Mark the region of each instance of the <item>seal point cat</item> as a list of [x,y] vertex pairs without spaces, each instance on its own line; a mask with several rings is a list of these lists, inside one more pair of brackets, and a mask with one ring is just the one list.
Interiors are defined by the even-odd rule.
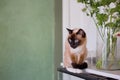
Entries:
[[65,48],[64,59],[63,64],[64,62],[64,67],[67,68],[73,68],[80,69],[84,69],[88,67],[87,62],[86,64],[85,60],[87,56],[87,47],[86,49],[87,38],[86,34],[84,30],[80,28],[72,29],[67,28],[68,34],[68,36],[65,43]]

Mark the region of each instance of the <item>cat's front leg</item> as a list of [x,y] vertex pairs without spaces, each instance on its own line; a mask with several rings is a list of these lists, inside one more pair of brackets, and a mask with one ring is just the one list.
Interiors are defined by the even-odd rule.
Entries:
[[87,49],[85,47],[82,52],[78,55],[78,62],[76,63],[81,64],[82,64],[85,60],[87,56]]
[[71,63],[76,63],[77,59],[76,55],[72,53],[70,55]]
[[78,62],[76,63],[81,64],[83,63],[85,59],[85,55],[84,54],[80,54],[78,58]]
[[71,54],[71,58],[70,56],[71,60],[71,64],[73,68],[77,68],[78,67],[77,62],[77,56],[75,54]]

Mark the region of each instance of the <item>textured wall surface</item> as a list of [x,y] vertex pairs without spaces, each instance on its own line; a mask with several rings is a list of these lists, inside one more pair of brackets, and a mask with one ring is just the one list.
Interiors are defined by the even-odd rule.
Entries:
[[0,80],[53,80],[54,78],[54,32],[54,23],[55,25],[54,18],[54,1],[52,0],[6,0],[0,0]]

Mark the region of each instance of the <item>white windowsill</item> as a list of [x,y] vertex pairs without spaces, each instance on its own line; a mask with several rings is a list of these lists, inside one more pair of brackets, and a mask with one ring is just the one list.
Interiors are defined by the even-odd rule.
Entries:
[[85,70],[86,72],[99,75],[109,77],[120,80],[120,70],[110,70],[112,71],[108,70],[100,70],[95,68],[95,66],[93,66]]

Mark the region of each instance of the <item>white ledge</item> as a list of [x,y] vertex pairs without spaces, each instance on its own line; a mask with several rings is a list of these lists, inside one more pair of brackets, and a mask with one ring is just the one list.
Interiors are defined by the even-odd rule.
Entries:
[[[106,72],[108,71],[104,72],[106,71],[102,71],[91,69],[90,70],[89,68],[85,70],[86,72],[99,75],[109,77],[120,80],[120,73],[119,75],[120,71],[119,72],[118,74],[117,74],[108,73],[113,71]],[[117,72],[118,72],[118,71],[117,70]]]

